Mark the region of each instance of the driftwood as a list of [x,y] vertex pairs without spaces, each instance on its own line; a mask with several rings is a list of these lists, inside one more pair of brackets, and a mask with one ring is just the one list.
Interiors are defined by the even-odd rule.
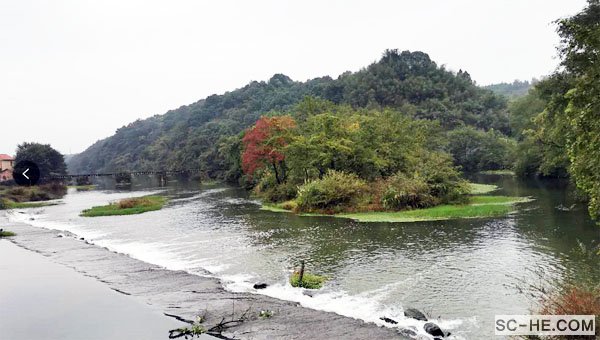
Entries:
[[232,339],[222,335],[223,331],[231,327],[237,326],[247,320],[247,315],[251,308],[248,308],[239,318],[226,321],[224,316],[220,322],[208,329],[204,328],[202,324],[204,321],[204,316],[199,316],[196,322],[179,318],[178,319],[191,325],[191,327],[187,327],[169,330],[169,339],[174,339],[184,337],[184,339],[198,337],[202,334],[207,334],[222,339]]

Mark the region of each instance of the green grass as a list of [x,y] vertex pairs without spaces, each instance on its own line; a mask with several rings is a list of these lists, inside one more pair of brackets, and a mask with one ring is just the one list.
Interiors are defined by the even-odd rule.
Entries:
[[290,209],[286,209],[282,207],[282,203],[263,203],[260,208],[260,210],[262,210],[274,212],[288,212],[292,211]]
[[121,215],[127,215],[138,214],[150,211],[159,210],[163,207],[167,200],[164,196],[143,196],[145,197],[129,198],[103,206],[96,206],[89,209],[83,210],[80,216],[91,217]]
[[505,170],[488,170],[479,172],[482,174],[491,175],[500,175],[515,176],[515,172],[511,170],[503,169]]
[[299,277],[299,273],[294,272],[290,278],[290,284],[294,287],[301,287],[309,289],[320,289],[327,279],[325,277],[304,272],[302,280],[302,284],[300,286]]
[[3,199],[3,205],[5,209],[14,209],[35,208],[49,206],[57,205],[59,203],[53,202],[15,202],[11,200],[7,199]]
[[9,231],[1,231],[0,233],[0,237],[9,237],[17,235],[13,232]]
[[470,191],[470,193],[474,195],[485,194],[494,191],[499,189],[496,185],[484,184],[472,183],[468,183]]
[[469,205],[511,205],[517,203],[529,202],[533,199],[526,197],[522,197],[500,196],[472,196],[469,200]]
[[[430,208],[400,211],[396,211],[344,213],[332,215],[314,214],[298,214],[301,216],[327,216],[339,218],[347,218],[362,222],[407,222],[430,221],[464,218],[485,218],[502,216],[514,211],[514,204],[531,201],[531,199],[526,197],[492,196],[470,196],[468,204],[456,205],[451,204],[438,206]],[[276,212],[291,212],[281,207],[281,204],[271,204],[269,205],[263,205],[260,209]]]
[[499,196],[473,196],[469,204],[461,205],[442,205],[430,208],[392,212],[377,212],[355,213],[339,214],[334,217],[348,218],[362,222],[406,222],[429,221],[454,219],[463,218],[485,218],[502,216],[514,211],[514,204],[530,201],[530,198]]

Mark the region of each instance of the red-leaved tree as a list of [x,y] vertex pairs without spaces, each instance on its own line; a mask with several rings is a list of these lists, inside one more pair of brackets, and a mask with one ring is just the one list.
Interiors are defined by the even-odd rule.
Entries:
[[278,184],[284,181],[286,176],[285,165],[285,156],[282,149],[288,144],[291,130],[296,127],[296,123],[292,117],[288,116],[264,117],[263,115],[255,124],[255,125],[247,130],[242,140],[244,146],[242,156],[242,169],[247,176],[252,177],[257,170],[262,169],[268,166],[272,167]]

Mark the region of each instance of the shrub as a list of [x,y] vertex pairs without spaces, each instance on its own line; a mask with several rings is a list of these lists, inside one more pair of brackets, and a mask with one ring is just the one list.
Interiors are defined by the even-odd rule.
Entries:
[[29,201],[43,201],[50,200],[51,198],[50,194],[48,192],[36,190],[31,190],[30,194],[29,195]]
[[434,152],[429,152],[420,155],[408,166],[406,172],[399,172],[383,181],[383,189],[379,189],[381,193],[380,202],[385,210],[396,210],[431,207],[436,205],[450,203],[466,203],[470,189],[467,182],[461,178],[459,171],[453,166],[451,158],[447,154]]
[[[549,315],[596,315],[596,325],[600,322],[600,288],[591,288],[575,286],[568,286],[561,289],[556,293],[544,296],[541,302],[541,309],[540,314]],[[582,337],[572,336],[555,336],[548,339],[579,339]],[[596,326],[596,332],[596,336],[600,336],[600,327]]]
[[261,179],[254,189],[254,193],[261,198],[266,201],[271,202],[280,202],[287,201],[296,197],[297,191],[297,186],[289,182],[285,182],[277,185],[275,178],[272,176],[267,175],[262,178]]
[[315,212],[334,213],[342,211],[352,207],[352,203],[356,201],[362,193],[366,191],[367,186],[365,182],[353,174],[329,170],[322,179],[310,181],[298,188],[297,199],[297,210],[303,212]]
[[61,183],[50,183],[45,185],[26,187],[15,187],[8,190],[5,193],[5,197],[15,202],[42,201],[61,198],[66,194],[67,190],[66,186]]
[[423,178],[408,178],[405,174],[399,173],[386,180],[386,184],[387,188],[383,194],[381,200],[383,207],[388,210],[400,210],[410,208],[424,208],[433,206],[439,204],[440,199],[431,195],[429,185],[425,182]]
[[124,209],[133,208],[137,206],[148,206],[154,204],[149,198],[144,197],[141,197],[137,198],[129,198],[118,201],[117,205],[119,209]]
[[429,187],[429,194],[439,199],[439,204],[454,203],[465,203],[469,197],[466,196],[470,191],[468,184],[461,176],[459,172],[452,164],[452,160],[447,154],[433,152],[424,154],[414,166],[413,170],[408,173],[412,174],[411,178],[422,178]]
[[287,210],[294,211],[292,210],[297,210],[297,203],[293,200],[289,200],[291,201],[286,201],[281,204],[281,208]]
[[53,198],[51,199],[59,198],[63,197],[67,192],[67,186],[60,182],[50,182],[50,183],[42,185],[39,186],[39,189],[49,194],[49,196]]

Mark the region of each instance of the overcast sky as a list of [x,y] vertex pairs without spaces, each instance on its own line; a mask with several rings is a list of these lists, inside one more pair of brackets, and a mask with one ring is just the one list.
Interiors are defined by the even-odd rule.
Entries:
[[552,21],[576,13],[586,5],[584,0],[483,0],[306,1],[199,1],[158,1],[138,0],[58,1],[0,0],[0,153],[13,154],[17,144],[26,141],[49,143],[63,153],[79,153],[96,141],[113,134],[116,129],[137,119],[159,114],[213,94],[241,87],[252,80],[267,80],[275,73],[284,73],[296,81],[327,75],[334,77],[347,70],[355,71],[377,60],[386,48],[425,51],[437,63],[455,71],[461,68],[468,71],[479,85],[537,77],[553,72],[557,64],[555,47],[558,41]]

